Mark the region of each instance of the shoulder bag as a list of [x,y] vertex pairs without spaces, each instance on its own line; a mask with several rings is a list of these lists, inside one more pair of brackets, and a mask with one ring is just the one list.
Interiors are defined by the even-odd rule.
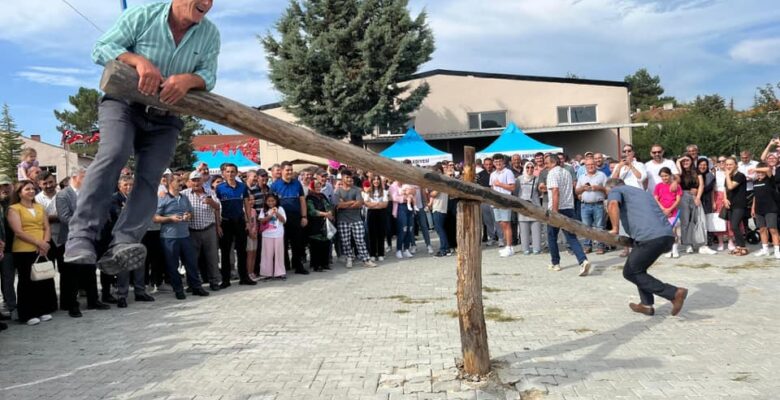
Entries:
[[54,265],[47,257],[43,256],[38,258],[31,268],[30,279],[33,281],[41,281],[55,278],[55,270]]

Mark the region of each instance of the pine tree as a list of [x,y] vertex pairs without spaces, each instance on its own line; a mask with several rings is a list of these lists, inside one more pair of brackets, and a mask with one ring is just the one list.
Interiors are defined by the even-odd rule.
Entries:
[[0,174],[4,174],[13,180],[16,178],[17,168],[20,161],[20,154],[24,143],[21,137],[22,131],[17,130],[16,124],[10,113],[9,105],[4,104],[0,118]]
[[183,116],[182,118],[184,125],[178,136],[173,160],[171,166],[172,169],[191,169],[196,160],[194,153],[194,149],[192,145],[192,138],[199,132],[204,130],[204,127],[199,119],[191,116]]
[[303,123],[326,135],[338,138],[349,136],[353,143],[359,143],[364,135],[377,127],[397,132],[406,124],[411,113],[418,109],[429,91],[429,86],[424,83],[414,88],[399,85],[416,72],[420,65],[430,60],[434,47],[433,35],[427,24],[425,11],[412,20],[407,8],[408,0],[294,0],[276,25],[279,39],[269,34],[262,38],[270,67],[270,78],[275,87],[283,96],[282,105]]

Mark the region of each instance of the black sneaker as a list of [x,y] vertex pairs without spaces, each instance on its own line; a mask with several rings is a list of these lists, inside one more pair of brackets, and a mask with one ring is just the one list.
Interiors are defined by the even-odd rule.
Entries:
[[[93,304],[88,304],[87,309],[92,310],[107,310],[111,308],[109,305],[104,302],[98,301],[97,301]],[[115,303],[119,302],[115,299],[113,299]]]
[[79,306],[74,306],[68,311],[68,315],[73,318],[78,318],[82,317],[82,313],[80,310]]
[[256,285],[257,283],[257,282],[250,280],[241,280],[243,281],[239,281],[239,285]]
[[0,322],[0,331],[2,331],[8,329],[8,325],[2,322]]
[[97,262],[98,268],[103,272],[109,275],[116,275],[122,272],[129,271],[141,266],[145,262],[146,256],[146,248],[143,244],[119,244],[114,246],[102,257]]
[[138,302],[153,302],[155,301],[154,297],[146,293],[140,293],[142,294],[135,295],[135,301]]
[[208,292],[202,288],[198,287],[200,288],[194,288],[192,291],[193,294],[197,296],[200,296],[205,297],[209,296],[209,292]]
[[307,275],[310,273],[308,270],[304,269],[300,269],[295,271],[296,274]]
[[218,286],[222,289],[225,289],[231,286],[231,283],[228,281],[224,281]]
[[187,299],[186,298],[186,296],[184,292],[182,291],[178,292],[176,292],[175,295],[176,299],[181,300]]
[[216,284],[210,284],[209,286],[211,291],[219,291],[221,289],[220,285]]
[[117,307],[120,308],[127,308],[128,306],[126,298],[119,298],[118,301]]

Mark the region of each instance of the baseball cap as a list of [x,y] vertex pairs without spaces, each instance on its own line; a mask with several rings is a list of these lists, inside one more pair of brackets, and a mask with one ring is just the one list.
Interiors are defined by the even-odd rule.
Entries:
[[197,179],[201,179],[202,178],[202,174],[199,171],[195,170],[190,173],[189,178],[191,180]]
[[171,172],[170,168],[166,168],[163,174],[164,175],[172,175],[172,170]]
[[10,178],[6,175],[4,174],[0,174],[0,185],[9,185],[13,183]]
[[268,176],[268,172],[264,169],[263,168],[259,168],[256,172],[258,176]]

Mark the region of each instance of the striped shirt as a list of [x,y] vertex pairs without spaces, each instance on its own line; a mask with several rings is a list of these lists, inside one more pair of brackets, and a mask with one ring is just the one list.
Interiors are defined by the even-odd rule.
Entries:
[[150,4],[132,8],[123,13],[113,27],[99,38],[93,49],[92,58],[97,64],[104,65],[122,54],[129,52],[143,56],[159,69],[164,78],[179,74],[193,73],[201,77],[206,85],[206,90],[212,90],[216,84],[217,61],[220,48],[220,35],[215,25],[205,18],[199,23],[190,27],[178,45],[175,42],[168,21],[171,4],[166,2]]

